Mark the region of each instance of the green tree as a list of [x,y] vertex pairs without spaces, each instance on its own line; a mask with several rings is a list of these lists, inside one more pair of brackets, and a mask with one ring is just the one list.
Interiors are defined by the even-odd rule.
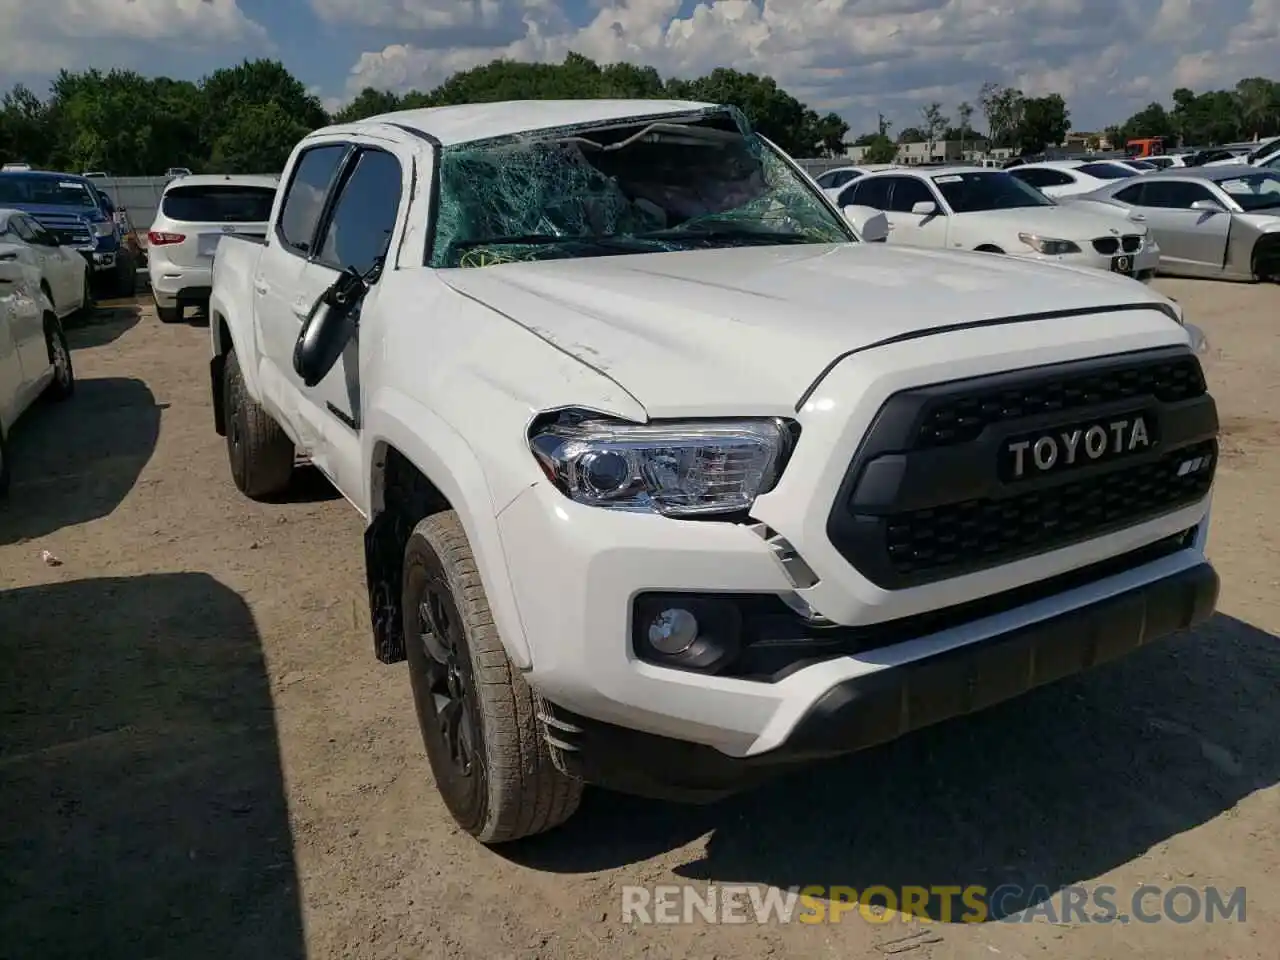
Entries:
[[1235,87],[1234,93],[1239,106],[1242,130],[1246,136],[1263,136],[1280,132],[1280,83],[1260,76],[1241,79]]
[[897,159],[898,145],[885,133],[870,134],[870,139],[866,145],[867,147],[863,155],[864,162],[875,164],[892,163]]
[[336,123],[348,123],[401,109],[402,105],[400,97],[393,93],[366,86],[351,102],[334,114],[331,119]]
[[214,171],[229,173],[276,173],[282,170],[293,148],[312,128],[290,115],[279,103],[240,104],[223,124],[223,132],[214,143],[210,165]]
[[24,85],[18,84],[0,98],[0,162],[27,162],[35,166],[48,166],[53,153],[54,145],[53,130],[49,120],[47,107],[34,92]]
[[940,103],[934,102],[922,108],[921,113],[923,124],[923,130],[928,148],[929,156],[933,155],[935,145],[948,126],[950,121],[942,112]]
[[1050,94],[1042,97],[1023,98],[1021,105],[1021,120],[1016,130],[1016,138],[1023,153],[1040,153],[1047,146],[1055,146],[1063,143],[1070,128],[1070,115],[1062,95]]
[[1019,137],[1022,126],[1025,100],[1021,90],[989,82],[982,86],[979,97],[979,103],[986,119],[992,145],[1003,147],[1013,147],[1018,145]]
[[[310,131],[328,123],[329,118],[318,98],[308,93],[304,85],[277,60],[258,59],[215,71],[203,80],[200,86],[203,99],[204,139],[211,148],[241,116],[243,107],[275,105],[294,123]],[[262,113],[244,115],[267,116]]]

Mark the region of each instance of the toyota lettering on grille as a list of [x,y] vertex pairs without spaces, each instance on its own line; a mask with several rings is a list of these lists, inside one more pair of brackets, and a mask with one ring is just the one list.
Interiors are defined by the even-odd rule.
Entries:
[[1089,423],[1076,424],[1010,440],[1005,443],[1001,473],[1007,478],[1016,480],[1075,468],[1149,450],[1156,439],[1147,414],[1137,413]]

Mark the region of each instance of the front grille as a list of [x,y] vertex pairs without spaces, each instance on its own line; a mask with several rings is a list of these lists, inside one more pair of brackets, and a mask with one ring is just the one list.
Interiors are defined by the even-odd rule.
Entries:
[[1043,553],[1149,519],[1200,501],[1210,490],[1217,453],[1217,441],[1208,441],[1168,453],[1160,459],[1107,473],[1093,479],[1000,499],[979,499],[893,516],[886,525],[886,548],[892,568],[900,574],[939,573],[977,558],[992,565]]
[[[829,541],[865,578],[884,589],[900,589],[960,576],[1049,552],[1148,521],[1202,501],[1211,486],[1217,462],[1218,416],[1197,358],[1181,346],[1077,361],[907,389],[888,398],[849,465],[826,522]],[[1138,446],[1136,430],[1124,449],[1059,457],[1013,476],[1011,449],[1075,431],[1076,441],[1099,426],[1114,438],[1139,417],[1149,431]]]
[[1113,255],[1122,249],[1127,253],[1133,253],[1139,251],[1142,245],[1142,239],[1140,235],[1125,235],[1121,237],[1106,237],[1094,239],[1091,243],[1097,252],[1104,255]]
[[72,215],[50,214],[42,214],[34,218],[57,239],[60,244],[68,246],[81,246],[91,244],[94,238],[86,222],[78,216]]
[[987,391],[935,401],[927,406],[919,429],[917,447],[935,447],[972,442],[988,425],[1043,414],[1078,409],[1146,395],[1170,403],[1202,396],[1207,388],[1199,363],[1192,355],[1178,358],[1140,362],[1093,373],[1077,375],[1047,375],[1026,381],[1013,388]]

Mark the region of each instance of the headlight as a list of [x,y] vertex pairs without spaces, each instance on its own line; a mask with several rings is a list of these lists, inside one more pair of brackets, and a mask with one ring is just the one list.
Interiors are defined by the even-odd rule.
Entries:
[[1061,255],[1081,252],[1079,246],[1072,241],[1059,239],[1043,238],[1033,234],[1025,233],[1019,233],[1019,239],[1039,253],[1046,255]]
[[587,505],[675,517],[726,514],[747,510],[757,496],[771,489],[790,449],[792,436],[787,422],[776,419],[707,422],[703,421],[632,424],[587,414],[581,419],[562,419],[534,430],[529,440],[532,451],[549,478],[572,500]]
[[92,223],[94,234],[99,237],[105,237],[112,236],[115,231],[115,226],[114,222],[109,220]]

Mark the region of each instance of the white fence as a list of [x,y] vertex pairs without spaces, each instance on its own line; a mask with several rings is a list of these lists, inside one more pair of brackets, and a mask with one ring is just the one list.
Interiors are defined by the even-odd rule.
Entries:
[[143,237],[150,227],[158,210],[162,191],[172,178],[164,177],[110,177],[94,179],[95,184],[110,197],[117,209],[127,214],[129,224]]

